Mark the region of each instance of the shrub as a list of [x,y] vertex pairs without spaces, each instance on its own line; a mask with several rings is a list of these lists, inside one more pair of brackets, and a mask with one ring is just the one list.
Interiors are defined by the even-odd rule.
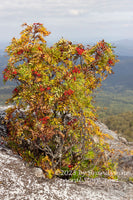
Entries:
[[[62,170],[72,171],[72,175],[75,170],[77,175],[80,171],[85,171],[91,170],[96,171],[109,171],[109,176],[113,176],[113,169],[111,161],[105,155],[104,151],[110,151],[108,145],[104,144],[104,136],[95,124],[95,109],[92,105],[92,94],[93,90],[100,86],[102,81],[112,72],[112,67],[117,61],[116,56],[114,55],[112,46],[103,40],[92,46],[85,47],[81,44],[72,44],[72,42],[62,39],[51,47],[48,47],[44,38],[50,34],[39,22],[28,26],[25,22],[25,28],[21,33],[20,39],[13,38],[11,44],[6,48],[9,58],[8,63],[3,73],[5,83],[8,80],[13,80],[17,83],[17,87],[13,91],[12,97],[7,102],[15,105],[8,109],[6,116],[8,131],[8,145],[17,152],[27,161],[34,165],[42,168],[47,177],[52,178],[54,175],[61,174]],[[97,136],[97,142],[93,139]]]

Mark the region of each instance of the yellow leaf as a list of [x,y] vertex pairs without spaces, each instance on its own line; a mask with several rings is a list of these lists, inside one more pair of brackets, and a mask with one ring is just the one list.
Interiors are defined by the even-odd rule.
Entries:
[[59,175],[61,172],[60,168],[59,170],[58,168],[55,172],[55,175]]
[[36,82],[41,82],[42,80],[42,78],[37,78]]
[[47,177],[50,179],[53,177],[54,173],[55,172],[51,169],[48,169],[44,171],[48,172],[47,173]]

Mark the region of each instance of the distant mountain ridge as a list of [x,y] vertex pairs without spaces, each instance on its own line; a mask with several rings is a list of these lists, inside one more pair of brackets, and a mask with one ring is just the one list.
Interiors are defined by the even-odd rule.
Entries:
[[116,54],[120,56],[133,56],[133,40],[132,40],[124,39],[126,40],[121,40],[110,43],[113,44],[115,47],[116,45],[115,52]]
[[120,56],[118,57],[119,61],[113,68],[114,74],[109,76],[104,82],[104,86],[105,84],[108,88],[110,86],[113,87],[117,87],[121,86],[125,89],[133,89],[133,55],[132,57],[130,56]]

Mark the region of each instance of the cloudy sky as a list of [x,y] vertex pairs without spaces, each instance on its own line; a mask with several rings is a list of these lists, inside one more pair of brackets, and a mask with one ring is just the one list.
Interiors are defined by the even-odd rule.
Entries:
[[52,42],[56,42],[62,37],[66,39],[70,40],[74,42],[95,42],[104,39],[108,42],[113,41],[124,39],[133,39],[133,0],[0,0],[0,39],[1,47],[4,42],[10,42],[13,37],[19,37],[19,33],[22,29],[21,24],[25,22],[29,24],[36,22],[43,23],[46,28],[51,31],[51,35],[47,39]]

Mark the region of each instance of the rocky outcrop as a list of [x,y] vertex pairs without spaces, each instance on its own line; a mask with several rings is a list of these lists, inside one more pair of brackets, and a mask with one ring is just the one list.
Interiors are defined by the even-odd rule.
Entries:
[[6,115],[5,110],[9,107],[0,107],[0,138],[1,136],[5,137],[7,134],[7,130],[6,125],[4,121],[5,113]]
[[133,177],[133,143],[131,142],[129,142],[124,138],[120,136],[114,132],[108,129],[108,127],[102,123],[98,122],[97,123],[97,124],[100,128],[101,131],[106,134],[110,136],[111,136],[111,139],[107,138],[106,141],[109,145],[111,149],[114,149],[114,155],[113,158],[115,159],[113,160],[118,162],[117,170],[117,174],[120,180],[127,180],[131,177]]
[[100,200],[98,199],[107,200],[124,200],[126,199],[133,200],[133,185],[131,182],[127,182],[111,180],[100,178],[91,179],[87,178],[84,182],[75,183],[70,181],[57,178],[50,180],[46,179],[40,169],[32,168],[27,166],[20,157],[12,153],[12,151],[8,149],[0,147],[0,199],[3,200],[22,200],[20,199],[29,200],[87,200]]
[[[111,136],[112,137],[105,140],[109,143],[110,147],[115,149],[114,155],[115,159],[117,158],[119,162],[118,169],[118,174],[120,178],[120,181],[113,180],[109,180],[104,178],[96,178],[94,179],[86,178],[84,182],[73,183],[69,180],[65,180],[57,178],[50,180],[46,179],[43,172],[40,168],[31,167],[24,162],[21,157],[13,153],[10,149],[6,148],[4,141],[1,137],[6,136],[6,128],[4,123],[0,125],[1,129],[0,134],[0,193],[0,199],[5,200],[18,200],[22,199],[29,200],[64,200],[100,200],[98,199],[105,200],[133,200],[133,182],[129,181],[129,177],[133,177],[133,156],[131,153],[133,150],[132,144],[126,141],[125,138],[120,138],[118,134],[108,129],[103,123],[97,122],[97,124],[100,128],[102,132]],[[0,121],[2,120],[5,114],[4,113],[5,108],[1,108],[0,113]]]

